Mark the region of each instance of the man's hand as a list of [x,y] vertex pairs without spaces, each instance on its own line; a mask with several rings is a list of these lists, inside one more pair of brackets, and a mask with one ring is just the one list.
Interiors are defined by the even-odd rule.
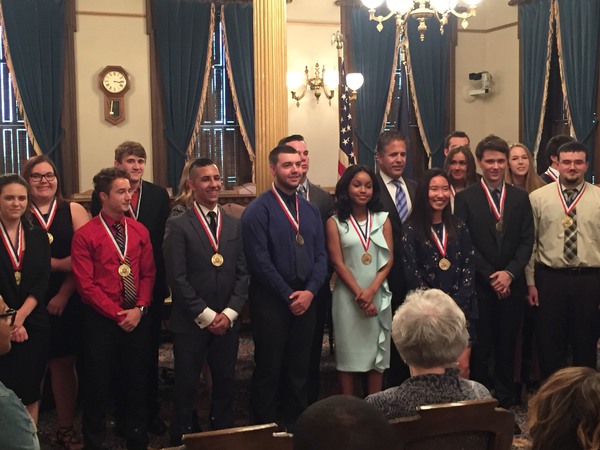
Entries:
[[48,302],[47,309],[50,315],[61,316],[67,304],[69,299],[65,297],[58,292],[56,296],[55,296]]
[[134,308],[121,311],[116,314],[119,316],[124,316],[124,319],[118,324],[124,331],[129,332],[133,331],[137,326],[141,320],[142,314],[140,308],[134,307]]
[[303,314],[307,311],[310,306],[314,296],[311,291],[306,290],[301,291],[296,291],[291,294],[289,298],[293,301],[291,303],[289,306],[290,310],[294,315],[299,316]]
[[510,285],[512,281],[512,277],[510,275],[507,271],[497,271],[490,276],[491,286],[497,294],[499,298],[506,298],[510,293]]
[[225,334],[230,327],[231,323],[228,317],[225,314],[221,313],[216,315],[213,321],[206,329],[213,334],[221,336]]
[[530,306],[539,306],[539,302],[538,291],[535,285],[529,285],[528,288],[528,294],[526,297],[528,302]]

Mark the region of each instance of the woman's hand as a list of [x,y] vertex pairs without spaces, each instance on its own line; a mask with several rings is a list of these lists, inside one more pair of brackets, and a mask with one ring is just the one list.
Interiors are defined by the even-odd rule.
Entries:
[[57,316],[61,316],[68,302],[68,298],[64,296],[57,292],[57,295],[52,298],[48,303],[47,308],[49,314]]
[[28,334],[24,326],[23,327],[22,325],[17,328],[13,328],[11,332],[11,341],[16,342],[23,342],[27,340],[28,338]]

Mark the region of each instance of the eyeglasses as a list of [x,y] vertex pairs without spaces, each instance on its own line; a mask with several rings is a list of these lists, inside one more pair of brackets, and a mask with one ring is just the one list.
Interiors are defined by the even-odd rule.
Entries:
[[13,309],[9,309],[2,313],[0,315],[0,319],[10,318],[9,323],[10,327],[11,326],[14,324],[17,311]]
[[50,172],[43,174],[37,173],[33,173],[30,175],[30,179],[36,182],[40,182],[44,177],[47,181],[52,181],[56,179],[56,174],[52,172]]

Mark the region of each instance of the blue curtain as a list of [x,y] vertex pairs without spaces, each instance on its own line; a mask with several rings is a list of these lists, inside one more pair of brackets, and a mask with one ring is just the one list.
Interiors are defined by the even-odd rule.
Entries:
[[600,26],[600,1],[596,0],[558,0],[559,22],[560,26],[559,43],[559,55],[562,59],[569,109],[576,138],[586,146],[590,152],[590,176],[593,165],[594,133],[597,122],[594,114],[597,88],[597,74],[599,51],[598,43]]
[[427,21],[428,28],[426,32],[424,41],[420,41],[420,37],[417,28],[418,20],[409,20],[407,28],[412,76],[412,85],[418,105],[418,111],[431,154],[431,167],[442,167],[444,162],[443,146],[446,133],[445,126],[445,121],[447,106],[447,87],[451,38],[448,30],[442,35],[439,29],[439,22],[433,18]]
[[354,64],[354,70],[363,74],[365,80],[363,87],[359,90],[357,102],[357,126],[355,131],[358,139],[358,163],[373,168],[375,164],[374,158],[378,136],[381,133],[393,70],[394,53],[396,48],[396,32],[394,20],[386,22],[382,31],[377,31],[375,22],[369,21],[369,15],[365,9],[354,8],[352,12],[352,25],[351,46],[353,50]]
[[60,172],[62,168],[59,147],[62,136],[62,130],[60,125],[63,87],[63,73],[65,14],[66,0],[2,0],[2,8],[11,63],[22,104],[30,128],[31,138],[37,150],[50,157]]
[[236,108],[238,108],[246,135],[244,139],[250,144],[250,153],[254,156],[255,140],[254,88],[254,59],[253,36],[253,11],[252,4],[227,3],[223,9],[223,21],[225,25],[228,56],[230,67],[229,75],[235,87],[235,96],[237,100]]
[[211,4],[193,0],[152,0],[152,8],[157,56],[163,93],[165,132],[167,141],[168,181],[176,192],[185,162],[187,149],[191,140],[197,118],[203,87],[210,35],[211,13]]
[[551,0],[541,0],[536,2],[519,5],[519,24],[521,59],[520,59],[522,87],[521,96],[523,124],[523,141],[532,151],[534,155],[538,152],[539,141],[541,134],[541,124],[545,107],[543,103],[547,79],[549,75],[548,61],[551,55],[551,46],[549,45]]

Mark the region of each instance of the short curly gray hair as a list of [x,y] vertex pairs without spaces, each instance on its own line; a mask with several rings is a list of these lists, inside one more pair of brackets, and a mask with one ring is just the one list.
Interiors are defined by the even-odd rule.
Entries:
[[401,306],[397,309],[392,322],[392,338],[400,354],[407,364],[427,368],[439,366],[448,366],[455,363],[460,355],[468,345],[469,337],[464,314],[450,296],[437,288],[427,290],[417,290],[409,293]]

